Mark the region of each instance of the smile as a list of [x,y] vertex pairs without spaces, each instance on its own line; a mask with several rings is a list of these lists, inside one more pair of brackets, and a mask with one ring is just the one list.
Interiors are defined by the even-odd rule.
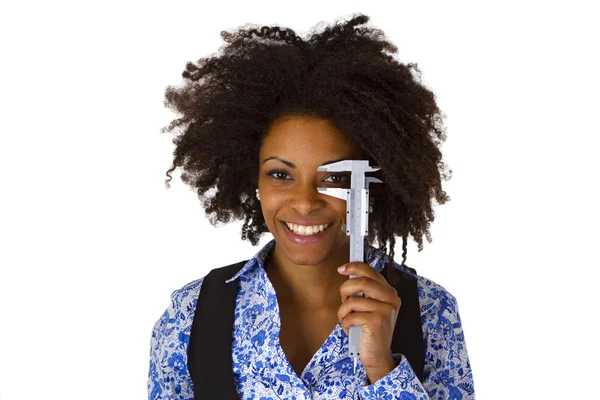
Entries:
[[289,230],[299,235],[304,236],[310,236],[318,233],[328,228],[332,224],[330,223],[319,225],[308,226],[291,224],[284,221],[284,223]]
[[326,225],[323,230],[315,234],[309,235],[296,233],[289,228],[288,224],[282,221],[286,235],[291,242],[298,244],[310,244],[315,243],[320,241],[327,236],[330,229],[333,224],[331,223]]

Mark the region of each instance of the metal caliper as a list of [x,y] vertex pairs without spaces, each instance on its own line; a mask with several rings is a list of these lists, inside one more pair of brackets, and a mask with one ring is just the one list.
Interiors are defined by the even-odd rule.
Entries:
[[[372,177],[365,177],[365,173],[377,171],[380,167],[371,167],[368,160],[345,160],[318,167],[317,171],[340,172],[351,172],[351,185],[350,189],[342,188],[316,188],[320,193],[346,200],[346,224],[342,227],[350,237],[350,249],[349,262],[364,262],[364,237],[368,235],[369,199],[369,183],[383,183],[379,179]],[[356,367],[359,354],[362,331],[361,327],[353,325],[349,329],[349,353],[353,359],[354,373],[356,373]],[[352,296],[365,296],[361,291]],[[357,275],[350,275],[349,279],[355,279]]]

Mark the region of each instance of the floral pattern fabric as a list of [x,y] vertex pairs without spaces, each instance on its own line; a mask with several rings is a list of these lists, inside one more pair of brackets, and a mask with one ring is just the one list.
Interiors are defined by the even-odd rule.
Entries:
[[[279,343],[280,315],[275,291],[263,267],[267,256],[275,244],[274,238],[255,254],[229,282],[239,279],[239,288],[236,300],[232,348],[234,381],[239,399],[271,400],[282,399],[305,400],[361,399],[436,400],[470,400],[475,398],[472,374],[456,299],[439,284],[408,271],[417,281],[426,356],[424,370],[424,383],[420,382],[405,357],[399,353],[393,354],[397,367],[386,376],[371,384],[359,360],[355,375],[348,349],[348,339],[339,322],[299,376],[294,371]],[[194,400],[193,385],[187,366],[187,351],[196,304],[204,278],[199,278],[172,292],[170,304],[153,327],[150,343],[150,359],[147,386],[149,400]],[[379,272],[390,259],[386,254],[368,243],[365,238],[366,262]],[[403,269],[402,265],[394,263],[395,268]]]

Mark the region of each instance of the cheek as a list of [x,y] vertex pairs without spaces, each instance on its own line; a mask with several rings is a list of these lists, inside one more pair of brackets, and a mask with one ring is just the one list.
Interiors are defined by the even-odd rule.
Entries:
[[342,223],[346,223],[347,210],[346,209],[346,202],[342,200],[343,201],[337,202],[334,206],[336,212],[340,217]]
[[278,211],[280,207],[276,199],[271,195],[267,196],[267,195],[264,196],[261,194],[260,206],[259,206],[264,219],[267,226],[272,233],[276,228],[275,224],[277,223],[276,218]]
[[274,214],[281,208],[282,204],[281,200],[278,195],[271,193],[265,193],[264,198],[261,193],[261,199],[260,203],[264,214],[268,214],[270,215]]

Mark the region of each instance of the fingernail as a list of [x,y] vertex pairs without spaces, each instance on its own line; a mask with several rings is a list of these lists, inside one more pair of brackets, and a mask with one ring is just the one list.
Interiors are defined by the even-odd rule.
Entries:
[[346,265],[341,265],[343,266],[338,267],[338,272],[344,272],[346,269]]

